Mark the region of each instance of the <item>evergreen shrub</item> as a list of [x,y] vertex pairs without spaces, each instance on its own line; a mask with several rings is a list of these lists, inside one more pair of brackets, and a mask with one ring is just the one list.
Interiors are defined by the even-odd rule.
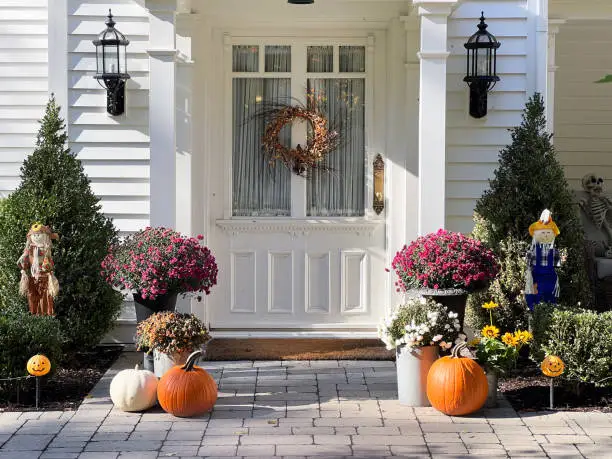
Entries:
[[0,206],[0,310],[4,311],[19,301],[23,310],[27,309],[27,301],[18,294],[19,272],[16,263],[23,250],[28,230],[34,222],[39,221],[51,227],[61,238],[54,243],[53,255],[56,275],[60,285],[60,293],[55,302],[55,312],[65,338],[65,351],[93,347],[111,329],[120,311],[122,296],[106,283],[100,273],[101,265],[110,245],[117,242],[117,232],[111,220],[102,214],[99,200],[90,189],[90,182],[85,174],[81,163],[66,145],[67,139],[64,121],[59,117],[60,108],[52,97],[49,102],[39,131],[34,152],[24,161],[21,170],[21,184]]
[[486,323],[487,315],[479,305],[491,300],[499,304],[498,323],[502,330],[513,330],[527,326],[528,320],[524,293],[525,255],[531,243],[528,231],[529,225],[538,220],[542,211],[548,208],[561,233],[556,239],[555,245],[567,259],[557,270],[560,284],[560,300],[567,304],[574,304],[586,307],[591,303],[590,285],[585,270],[583,246],[584,236],[572,191],[566,181],[563,168],[557,158],[551,141],[552,135],[546,131],[545,107],[541,95],[537,93],[526,104],[521,125],[510,130],[512,143],[500,151],[498,167],[489,183],[490,187],[477,202],[475,209],[475,226],[473,235],[484,242],[494,251],[501,266],[501,273],[488,289],[470,297],[466,318],[469,325],[478,330]]

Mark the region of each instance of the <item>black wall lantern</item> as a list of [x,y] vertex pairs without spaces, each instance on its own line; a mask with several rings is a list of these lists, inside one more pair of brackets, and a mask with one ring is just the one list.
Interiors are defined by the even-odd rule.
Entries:
[[288,0],[288,3],[291,4],[305,5],[306,4],[314,4],[314,0]]
[[124,113],[125,103],[125,81],[131,77],[127,72],[127,59],[126,48],[129,42],[122,33],[115,29],[115,24],[110,8],[106,22],[107,28],[99,34],[98,38],[92,42],[96,47],[96,55],[97,69],[94,77],[107,91],[107,112],[114,116]]
[[486,30],[488,26],[485,22],[484,12],[482,12],[477,32],[469,38],[468,42],[463,45],[467,50],[467,73],[464,79],[470,88],[470,103],[469,112],[472,117],[477,118],[483,118],[487,113],[487,94],[495,85],[500,79],[496,73],[496,53],[501,44],[495,37]]

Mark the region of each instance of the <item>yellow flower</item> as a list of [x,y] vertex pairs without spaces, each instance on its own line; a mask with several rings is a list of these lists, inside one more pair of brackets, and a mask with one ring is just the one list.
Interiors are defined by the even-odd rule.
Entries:
[[480,343],[480,338],[476,337],[475,337],[467,344],[470,346],[478,346]]
[[513,334],[507,332],[503,335],[501,339],[503,343],[509,346],[515,346],[519,343],[518,342],[516,338]]
[[516,332],[515,331],[514,337],[520,345],[521,344],[525,344],[532,340],[533,336],[530,332],[525,330],[521,331],[520,330]]
[[492,301],[485,303],[482,305],[482,308],[487,309],[494,309],[500,306],[496,303]]
[[496,327],[492,325],[488,325],[490,326],[485,326],[481,331],[482,336],[488,338],[496,338],[499,336],[500,330]]

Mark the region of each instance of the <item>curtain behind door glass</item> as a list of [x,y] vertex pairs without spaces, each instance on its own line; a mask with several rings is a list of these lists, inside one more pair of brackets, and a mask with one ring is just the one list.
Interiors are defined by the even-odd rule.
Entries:
[[[290,99],[290,79],[237,78],[233,79],[233,162],[232,166],[233,176],[233,216],[290,216],[290,171],[276,162],[273,168],[269,164],[269,160],[262,151],[261,143],[267,121],[260,117],[252,118],[260,110],[263,103],[288,103]],[[288,147],[291,143],[290,130],[288,126],[280,132],[280,142]]]
[[307,208],[308,216],[364,216],[365,156],[365,79],[308,79],[308,93],[315,97],[320,109],[327,115],[330,126],[340,132],[340,147],[328,155],[326,163],[331,170],[327,171],[314,170],[308,183]]

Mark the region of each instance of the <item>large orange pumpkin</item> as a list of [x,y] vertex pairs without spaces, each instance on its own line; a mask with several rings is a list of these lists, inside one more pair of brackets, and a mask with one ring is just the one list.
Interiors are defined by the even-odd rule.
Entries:
[[448,415],[457,416],[470,414],[480,409],[486,402],[488,391],[488,383],[484,371],[477,362],[470,358],[461,357],[458,352],[466,346],[464,342],[454,347],[451,356],[446,356],[439,359],[431,366],[427,379],[427,396],[432,406],[438,410]]
[[213,408],[218,396],[217,386],[213,378],[203,369],[194,365],[196,360],[203,352],[195,351],[188,357],[187,361],[183,366],[177,365],[166,372],[159,381],[157,388],[157,395],[160,406],[167,412],[179,417],[189,417],[199,415],[209,411]]

